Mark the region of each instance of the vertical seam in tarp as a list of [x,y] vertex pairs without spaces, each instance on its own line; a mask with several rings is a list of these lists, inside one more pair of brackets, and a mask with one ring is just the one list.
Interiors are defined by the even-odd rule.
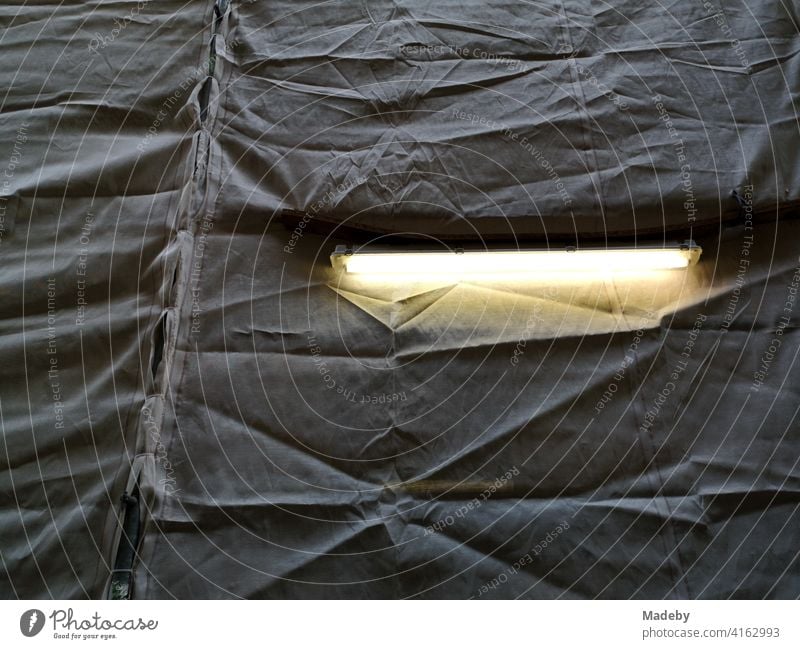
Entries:
[[[146,543],[147,532],[153,529],[155,512],[164,507],[166,495],[172,484],[169,450],[162,444],[166,400],[169,393],[174,359],[180,328],[181,305],[186,296],[192,268],[195,235],[199,221],[197,217],[206,203],[208,192],[207,178],[210,137],[207,125],[216,104],[214,93],[217,87],[214,75],[216,55],[216,29],[224,16],[219,14],[219,6],[223,4],[227,12],[227,0],[218,0],[204,11],[212,13],[206,29],[212,34],[198,68],[201,74],[186,104],[194,116],[193,146],[186,163],[186,180],[173,224],[175,235],[164,250],[165,268],[163,279],[168,301],[151,334],[151,347],[149,391],[141,408],[138,424],[135,454],[125,490],[128,494],[139,491],[138,547],[129,568],[131,576],[130,588],[115,593],[117,597],[132,598],[137,596],[136,574],[139,574],[138,595],[146,592],[149,583],[143,583],[141,567],[146,566],[154,548]],[[111,565],[117,566],[119,554],[126,546],[122,530],[118,528],[113,539]],[[114,510],[112,514],[118,527],[127,521]],[[104,591],[107,597],[112,597],[110,575]],[[153,576],[145,568],[147,577]]]

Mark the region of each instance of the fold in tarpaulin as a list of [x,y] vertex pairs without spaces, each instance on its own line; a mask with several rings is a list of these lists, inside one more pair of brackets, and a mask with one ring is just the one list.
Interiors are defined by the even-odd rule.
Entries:
[[223,191],[233,212],[268,214],[287,207],[375,230],[424,232],[438,236],[648,233],[730,219],[737,214],[731,191],[752,183],[757,189],[753,209],[772,216],[796,205],[800,197],[796,98],[800,53],[796,13],[777,2],[718,4],[710,2],[672,2],[668,10],[623,2],[596,6],[574,1],[548,6],[500,2],[444,2],[433,7],[415,2],[329,3],[320,6],[283,2],[234,4],[233,42],[218,129],[223,159]]
[[[800,593],[798,377],[800,138],[797,115],[798,16],[782,3],[673,2],[667,10],[620,2],[613,5],[419,2],[216,2],[4,7],[0,12],[7,58],[0,167],[12,174],[0,200],[3,449],[0,455],[0,593],[7,597],[192,597],[663,598],[795,597]],[[597,239],[615,236],[659,242],[686,231],[704,250],[696,267],[638,277],[508,278],[399,282],[333,273],[328,258],[354,231],[367,238],[402,233],[424,238]]]

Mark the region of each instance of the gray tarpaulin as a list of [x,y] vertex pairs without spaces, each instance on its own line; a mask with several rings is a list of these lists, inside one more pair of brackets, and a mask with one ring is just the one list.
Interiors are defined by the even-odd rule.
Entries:
[[[798,385],[800,130],[797,111],[800,58],[797,6],[782,2],[561,3],[284,2],[33,3],[1,7],[3,67],[0,228],[0,424],[0,593],[7,597],[104,597],[111,593],[111,568],[133,569],[133,597],[567,597],[797,597],[800,593],[800,441]],[[386,281],[333,274],[327,257],[355,231],[367,237],[400,232],[434,239],[654,241],[693,236],[704,251],[699,264],[687,270],[626,277]],[[133,566],[119,562],[131,520],[122,494],[141,500]]]

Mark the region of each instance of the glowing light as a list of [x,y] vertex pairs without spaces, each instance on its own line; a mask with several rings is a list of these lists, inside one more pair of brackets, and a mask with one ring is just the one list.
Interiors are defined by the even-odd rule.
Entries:
[[465,277],[474,275],[565,274],[624,274],[683,269],[697,262],[702,250],[691,241],[680,245],[661,247],[574,249],[479,251],[396,251],[361,249],[349,250],[341,246],[331,255],[332,266],[349,274],[395,276]]

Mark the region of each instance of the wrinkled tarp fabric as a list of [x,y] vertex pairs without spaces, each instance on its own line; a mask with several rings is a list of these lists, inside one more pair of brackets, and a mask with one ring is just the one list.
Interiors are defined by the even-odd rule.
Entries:
[[777,2],[719,4],[683,1],[643,7],[634,2],[540,4],[460,1],[439,3],[393,2],[303,4],[280,2],[235,4],[231,40],[236,43],[220,119],[220,144],[231,172],[224,180],[231,209],[254,208],[265,214],[286,206],[336,215],[340,219],[381,229],[403,229],[447,236],[479,233],[504,235],[649,232],[731,218],[737,211],[730,192],[750,183],[758,188],[754,210],[770,212],[798,203],[797,77],[800,73],[800,45],[796,7]]
[[[10,378],[3,386],[4,466],[3,589],[8,596],[103,596],[117,538],[118,496],[137,479],[145,496],[144,536],[135,570],[135,597],[797,597],[800,488],[796,316],[799,222],[793,220],[800,191],[797,103],[800,41],[794,9],[776,1],[727,6],[679,1],[668,6],[492,3],[219,3],[162,4],[134,24],[148,53],[131,59],[115,42],[97,50],[97,74],[78,99],[52,80],[56,122],[63,111],[101,108],[55,140],[52,115],[35,130],[26,188],[17,192],[14,232],[3,240],[4,346]],[[708,223],[726,225],[703,239],[702,262],[687,272],[627,280],[426,282],[398,285],[332,275],[326,257],[341,238],[282,228],[275,219],[285,207],[370,229],[442,236],[660,234]],[[94,204],[91,265],[97,287],[88,300],[96,331],[74,323],[81,228]],[[48,348],[48,279],[54,276],[65,431],[55,426]],[[43,81],[8,94],[30,114]],[[27,20],[15,50],[34,40]],[[107,157],[109,133],[117,133],[120,149]],[[3,111],[7,131],[23,117]],[[118,104],[120,118],[95,123]],[[34,192],[37,219],[23,206]],[[188,77],[192,91],[175,96]]]
[[196,96],[199,79],[205,76],[210,7],[163,0],[138,11],[139,3],[5,3],[0,8],[0,47],[3,51],[0,162],[0,216],[0,407],[3,444],[0,450],[0,594],[6,597],[103,597],[118,529],[119,502],[137,459],[138,425],[145,395],[158,391],[151,370],[156,326],[170,302],[169,292],[174,268],[172,245],[182,204],[192,190],[191,167],[198,120]]

